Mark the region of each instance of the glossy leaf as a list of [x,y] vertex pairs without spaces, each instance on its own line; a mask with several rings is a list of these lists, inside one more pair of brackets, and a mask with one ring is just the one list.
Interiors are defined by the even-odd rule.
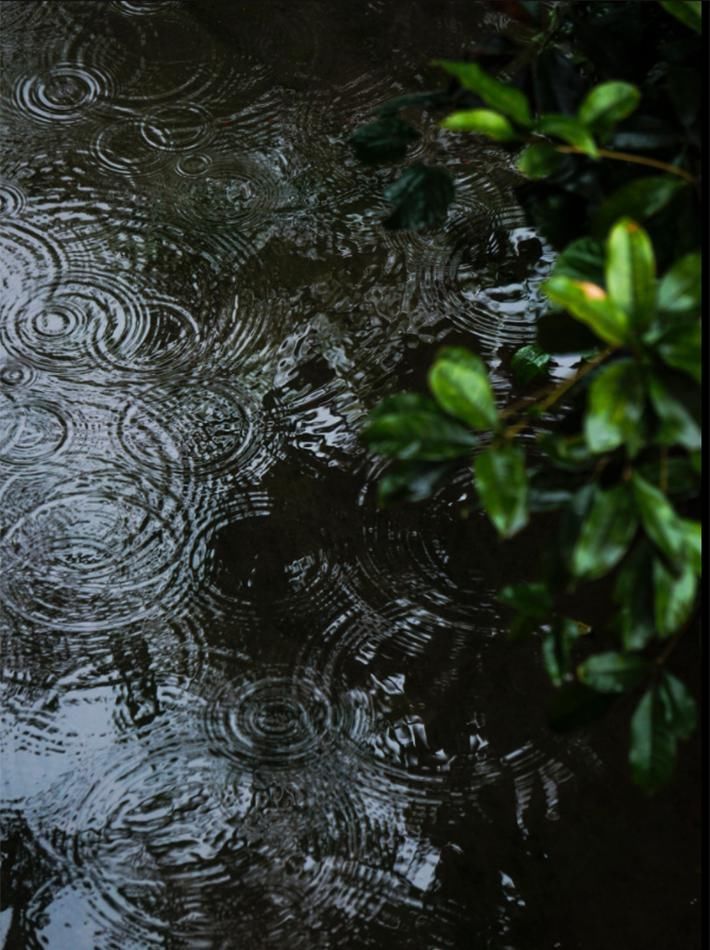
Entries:
[[543,291],[555,303],[564,308],[576,318],[587,325],[602,339],[611,344],[619,345],[623,343],[628,335],[629,323],[629,315],[611,300],[604,289],[597,285],[586,281],[579,281],[562,275],[556,276],[552,275],[542,286]]
[[648,674],[651,668],[649,661],[637,654],[615,652],[612,651],[593,655],[577,667],[577,674],[580,681],[599,692],[621,693],[638,686]]
[[555,433],[543,433],[538,440],[540,446],[546,454],[553,465],[568,471],[575,471],[589,467],[597,461],[590,452],[585,439],[581,435],[567,436],[562,436]]
[[579,624],[570,618],[560,618],[544,636],[542,644],[543,661],[550,680],[556,686],[561,686],[571,673],[572,653],[573,644],[581,635],[581,628]]
[[666,719],[666,714],[656,687],[652,687],[644,693],[631,719],[631,738],[629,758],[634,781],[645,790],[653,791],[667,783],[673,773],[676,753],[676,738]]
[[540,348],[536,343],[525,345],[516,351],[511,360],[511,370],[515,381],[518,386],[524,387],[546,375],[551,361],[551,356]]
[[680,740],[688,740],[695,730],[697,723],[697,708],[696,703],[685,684],[668,671],[664,671],[661,678],[658,688],[659,697],[663,708],[665,720],[672,733]]
[[474,109],[455,112],[446,117],[441,123],[442,127],[450,131],[471,132],[484,135],[496,141],[507,142],[516,139],[516,133],[514,128],[505,116],[492,110],[482,109]]
[[684,24],[700,34],[702,27],[702,4],[701,0],[659,0],[664,9]]
[[402,460],[441,461],[469,454],[476,441],[474,433],[443,415],[432,399],[413,393],[402,393],[384,400],[371,414],[363,432],[363,438],[370,449],[380,454]]
[[606,286],[612,301],[629,315],[631,328],[640,332],[649,325],[655,312],[656,297],[655,276],[655,258],[649,235],[636,222],[628,218],[623,218],[612,228],[607,241]]
[[587,445],[592,453],[605,453],[625,445],[630,456],[634,456],[643,443],[640,425],[644,414],[645,390],[638,366],[633,359],[622,359],[602,368],[594,378],[589,389],[586,415],[584,421],[584,432]]
[[702,264],[701,257],[698,252],[693,252],[677,260],[658,283],[657,305],[659,310],[669,314],[675,314],[699,312],[701,304],[701,270]]
[[505,537],[510,537],[526,525],[528,518],[527,495],[528,487],[524,453],[519,447],[508,444],[492,445],[476,456],[474,463],[474,477],[475,485],[487,513],[500,534]]
[[410,125],[395,116],[384,117],[357,129],[349,139],[359,160],[367,162],[383,162],[397,160],[403,158],[409,145],[419,137],[419,133]]
[[522,174],[531,179],[539,179],[547,177],[558,171],[563,162],[563,157],[553,146],[546,143],[537,143],[526,146],[519,155],[516,162],[517,168]]
[[672,327],[666,331],[656,345],[656,349],[659,355],[668,365],[689,375],[698,383],[700,383],[702,372],[701,349],[701,334],[700,321],[696,320],[690,325]]
[[592,224],[593,233],[599,237],[605,237],[614,222],[625,216],[641,221],[648,219],[667,206],[680,189],[687,187],[687,182],[677,176],[669,175],[639,177],[621,187],[606,198],[595,215]]
[[677,576],[666,568],[661,560],[656,559],[653,566],[655,618],[658,635],[664,638],[675,633],[683,626],[690,616],[694,607],[698,583],[697,576],[690,565],[686,564]]
[[541,117],[535,124],[535,131],[559,138],[593,158],[598,157],[598,148],[594,139],[588,128],[575,118],[560,114],[549,114]]
[[580,122],[596,132],[603,135],[607,134],[613,127],[617,123],[632,113],[638,106],[641,96],[637,87],[629,83],[618,81],[610,81],[595,86],[586,96],[579,107],[578,116]]
[[634,547],[622,564],[617,575],[614,590],[614,599],[618,607],[616,622],[617,631],[625,650],[639,650],[644,648],[656,634],[652,582],[652,574],[654,555],[653,549],[646,539],[641,539]]
[[[649,382],[649,394],[651,403],[660,423],[655,440],[660,444],[669,446],[680,445],[691,451],[700,449],[702,442],[702,433],[699,421],[700,393],[693,391],[687,393],[682,391],[680,387],[673,385],[671,381],[656,374],[651,374]],[[693,398],[697,405],[693,406],[689,404],[689,398]]]
[[399,179],[385,190],[385,198],[395,205],[395,209],[383,223],[387,229],[416,229],[441,224],[445,218],[448,207],[453,199],[454,193],[453,185],[449,173],[441,169],[427,167],[421,164],[416,164],[405,170]]
[[508,585],[499,592],[498,598],[501,603],[516,610],[521,613],[539,620],[543,620],[548,618],[553,608],[552,598],[546,585],[539,582],[523,582],[513,585]]
[[632,484],[635,501],[644,529],[649,537],[671,562],[681,567],[687,561],[692,564],[698,574],[700,570],[700,527],[698,523],[679,517],[665,494],[635,472],[632,477]]
[[464,348],[456,347],[449,347],[441,350],[429,372],[428,380],[431,391],[440,406],[447,412],[477,429],[484,430],[497,427],[498,415],[486,367],[479,357]]
[[631,493],[626,482],[607,490],[597,488],[588,512],[582,524],[579,536],[573,550],[570,567],[574,575],[589,580],[598,578],[609,572],[624,555],[636,531],[638,524]]
[[523,127],[530,127],[532,120],[527,97],[518,89],[491,76],[475,63],[458,62],[437,58],[433,63],[458,79],[461,85],[475,93],[493,109],[507,116]]
[[552,268],[551,275],[558,276],[566,276],[575,280],[588,281],[597,284],[603,284],[605,267],[605,250],[602,242],[593,238],[585,237],[577,240],[568,245],[558,256]]

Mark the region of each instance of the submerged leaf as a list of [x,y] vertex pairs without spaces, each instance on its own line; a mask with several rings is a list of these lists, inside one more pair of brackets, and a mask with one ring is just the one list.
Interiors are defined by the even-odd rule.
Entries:
[[358,158],[366,162],[383,162],[397,160],[403,158],[410,143],[419,138],[419,134],[412,126],[392,114],[358,128],[350,137],[350,141]]

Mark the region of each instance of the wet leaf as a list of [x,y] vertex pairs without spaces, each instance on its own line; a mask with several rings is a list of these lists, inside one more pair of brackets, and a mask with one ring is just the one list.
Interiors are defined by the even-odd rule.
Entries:
[[614,591],[614,599],[619,608],[617,615],[617,631],[626,650],[641,650],[656,636],[652,582],[653,548],[645,539],[641,539],[634,547],[621,566],[617,575]]
[[581,682],[600,692],[611,693],[621,693],[634,688],[642,682],[649,673],[652,667],[650,662],[637,654],[610,651],[591,656],[577,667],[577,674]]
[[558,276],[565,276],[576,280],[587,281],[600,285],[604,283],[605,251],[602,241],[587,237],[577,240],[568,245],[558,256],[551,271],[551,275]]
[[383,223],[387,229],[417,229],[440,224],[444,221],[448,207],[454,196],[453,184],[449,173],[442,169],[427,167],[421,164],[415,164],[406,170],[398,180],[386,189],[384,197],[395,205],[395,209]]
[[404,108],[408,108],[417,107],[422,108],[446,106],[450,101],[450,96],[448,92],[440,90],[434,90],[432,91],[425,91],[418,93],[409,93],[389,100],[377,108],[377,113],[382,116],[388,116],[394,114]]
[[701,354],[701,334],[700,321],[696,320],[690,325],[671,327],[656,344],[656,349],[659,355],[668,365],[689,375],[698,383],[700,383],[702,371]]
[[441,350],[429,372],[428,380],[431,391],[440,406],[447,412],[477,429],[484,430],[494,428],[498,425],[498,415],[486,367],[479,357],[464,348],[456,347],[449,347]]
[[611,300],[604,289],[597,285],[586,281],[579,281],[562,275],[556,276],[552,275],[542,286],[543,291],[555,303],[564,308],[576,318],[587,325],[602,339],[611,344],[619,345],[624,342],[628,334],[629,318],[625,311]]
[[475,93],[493,109],[509,117],[523,127],[530,127],[532,120],[527,97],[518,89],[491,76],[475,63],[458,62],[442,59],[435,59],[432,64],[440,67],[458,79],[461,85]]
[[410,125],[397,117],[393,115],[376,120],[359,128],[351,135],[350,140],[356,155],[361,161],[370,162],[384,162],[398,160],[404,157],[408,146],[419,137],[419,133]]
[[610,571],[624,555],[637,529],[638,523],[631,493],[626,482],[607,490],[597,488],[590,507],[582,524],[579,536],[572,552],[570,567],[574,575],[591,580],[601,577]]
[[524,527],[528,519],[527,496],[527,476],[524,453],[519,447],[508,444],[490,446],[475,457],[474,464],[475,485],[487,513],[502,536],[509,537]]
[[519,155],[515,164],[522,174],[531,179],[538,179],[547,177],[557,172],[563,163],[563,157],[553,146],[545,143],[527,145]]
[[363,439],[372,451],[402,460],[439,461],[460,457],[469,454],[477,441],[473,433],[441,413],[433,400],[415,393],[403,393],[385,399],[371,414],[363,432]]
[[607,240],[606,285],[609,295],[613,302],[628,314],[630,325],[633,330],[641,332],[650,324],[655,312],[656,297],[655,276],[655,257],[649,235],[636,222],[628,218],[623,218],[614,225]]
[[546,585],[539,582],[523,582],[505,587],[498,593],[498,598],[501,603],[531,617],[541,620],[547,619],[553,608],[552,598]]
[[585,438],[590,451],[597,454],[611,451],[624,444],[630,456],[634,456],[644,442],[641,427],[645,402],[645,388],[636,362],[631,359],[622,359],[602,368],[594,378],[588,392],[587,412],[584,421]]
[[676,738],[667,720],[657,687],[653,687],[644,693],[631,719],[631,739],[629,757],[634,782],[647,791],[654,791],[668,782],[672,775],[675,763],[676,751]]
[[581,435],[567,436],[561,436],[554,433],[544,433],[539,438],[539,444],[550,460],[555,466],[570,471],[576,471],[588,467],[596,461],[590,452],[585,439]]
[[655,559],[653,567],[655,618],[657,631],[660,637],[670,636],[679,630],[689,618],[694,608],[698,584],[697,576],[689,564],[685,565],[677,576],[666,568],[661,560]]
[[[664,445],[681,445],[690,451],[701,449],[702,433],[699,421],[700,392],[685,392],[678,386],[656,374],[651,374],[649,382],[649,394],[651,403],[660,423],[656,438],[657,443]],[[695,400],[696,406],[691,404],[690,399]]]
[[644,528],[648,536],[671,562],[681,568],[688,562],[692,565],[696,573],[700,573],[700,523],[679,517],[665,494],[635,472],[631,480],[636,505]]
[[699,312],[701,303],[701,256],[697,251],[678,259],[661,279],[658,285],[657,304],[659,310],[665,313],[675,314]]
[[610,81],[595,86],[586,96],[579,107],[578,116],[580,122],[598,134],[605,135],[612,129],[614,125],[632,113],[638,106],[641,96],[637,87],[629,83],[618,81]]
[[575,118],[561,114],[549,114],[541,117],[535,124],[535,131],[541,133],[559,138],[593,158],[598,158],[598,148],[595,141],[588,128]]
[[594,217],[592,225],[592,232],[599,237],[605,237],[614,222],[625,216],[641,221],[648,219],[668,205],[678,191],[687,186],[687,182],[677,176],[661,175],[634,179],[614,192],[604,201]]
[[571,673],[572,647],[574,643],[581,635],[581,627],[577,622],[569,618],[559,618],[545,635],[542,644],[543,661],[550,680],[556,686],[561,686]]
[[537,344],[533,343],[524,346],[517,350],[511,360],[511,370],[517,386],[524,387],[546,375],[551,359],[550,354],[543,351]]
[[514,140],[516,136],[515,130],[509,121],[501,114],[492,110],[480,109],[475,109],[455,112],[446,117],[441,123],[442,127],[450,131],[471,132],[484,135],[496,141],[507,142]]
[[666,11],[675,17],[681,22],[698,33],[701,33],[702,27],[702,5],[701,0],[659,0]]
[[683,682],[668,671],[664,671],[661,678],[658,689],[666,723],[675,736],[681,740],[688,740],[697,728],[697,708],[696,703],[690,692]]

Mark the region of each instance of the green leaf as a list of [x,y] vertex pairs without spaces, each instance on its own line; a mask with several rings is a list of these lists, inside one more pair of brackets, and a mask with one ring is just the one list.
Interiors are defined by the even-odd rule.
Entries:
[[598,578],[608,573],[624,555],[636,531],[638,524],[631,494],[627,484],[623,483],[605,491],[597,488],[590,508],[582,524],[579,536],[572,552],[571,568],[573,575],[591,580]]
[[701,0],[659,0],[666,11],[675,17],[685,25],[696,31],[697,33],[701,33],[702,27],[702,4]]
[[527,145],[519,155],[515,164],[522,174],[531,179],[538,179],[547,177],[558,171],[563,162],[563,157],[553,146],[545,143]]
[[449,347],[441,350],[429,371],[428,380],[431,391],[440,406],[447,412],[477,429],[484,430],[494,428],[498,425],[498,415],[486,367],[480,357],[461,347]]
[[692,252],[677,260],[661,279],[658,286],[657,303],[658,309],[664,313],[675,314],[699,312],[701,304],[701,274],[702,262],[700,253]]
[[546,375],[551,359],[550,354],[543,351],[537,344],[533,343],[519,348],[513,356],[511,362],[511,370],[516,384],[521,387],[527,386],[533,381]]
[[474,464],[475,485],[486,511],[500,534],[508,538],[524,527],[528,519],[527,496],[527,477],[524,453],[519,447],[508,444],[492,445],[476,456]]
[[600,338],[611,344],[620,345],[625,341],[628,334],[629,320],[628,314],[611,300],[604,289],[590,282],[574,280],[563,275],[553,276],[542,284],[542,290],[553,302],[563,307],[577,319],[589,326]]
[[555,731],[562,732],[582,728],[604,715],[616,699],[615,694],[601,693],[576,681],[571,683],[566,683],[556,691],[548,715],[549,726]]
[[602,204],[592,220],[592,232],[599,237],[606,236],[613,223],[624,215],[639,221],[648,219],[668,205],[679,190],[687,186],[687,182],[677,176],[661,175],[634,179],[611,194]]
[[682,740],[688,740],[695,730],[697,722],[697,707],[694,699],[685,685],[671,673],[664,670],[658,688],[659,696],[663,708],[665,721],[675,737]]
[[656,345],[656,350],[665,363],[674,368],[686,373],[700,384],[702,372],[701,351],[701,335],[700,320],[695,320],[692,325],[672,327],[663,335]]
[[655,559],[653,567],[655,617],[657,631],[660,637],[669,637],[679,630],[689,618],[694,607],[698,584],[697,577],[690,565],[685,565],[678,576],[668,570],[660,559]]
[[543,659],[545,668],[554,686],[561,686],[570,673],[571,669],[572,647],[574,643],[581,635],[581,629],[579,624],[570,618],[560,618],[545,635],[542,644]]
[[631,480],[636,504],[645,531],[654,544],[664,553],[671,563],[682,569],[687,562],[691,564],[696,573],[700,573],[700,523],[679,517],[665,494],[640,476],[638,472],[634,472]]
[[636,544],[621,566],[617,575],[614,590],[614,599],[619,607],[616,619],[616,626],[625,650],[641,650],[656,636],[652,583],[653,549],[646,539],[641,539]]
[[385,198],[396,206],[384,223],[386,229],[416,229],[440,224],[444,221],[448,207],[454,196],[453,184],[449,173],[442,169],[427,167],[418,163],[405,170],[401,177],[385,190]]
[[649,325],[654,315],[656,302],[655,271],[655,257],[650,239],[646,231],[631,219],[623,218],[614,225],[607,240],[606,284],[611,300],[629,315],[631,328],[641,331]]
[[595,86],[585,97],[578,110],[578,118],[581,123],[601,135],[606,135],[613,127],[617,123],[632,113],[638,106],[641,96],[637,87],[629,83],[618,81],[610,81]]
[[631,719],[631,740],[629,758],[634,782],[647,791],[654,791],[668,782],[674,770],[676,751],[676,737],[667,722],[665,710],[656,687],[652,687],[644,693]]
[[469,454],[477,441],[473,433],[441,413],[433,400],[415,393],[402,393],[386,399],[372,412],[363,431],[363,438],[370,449],[379,454],[403,460],[438,461],[460,457]]
[[615,652],[611,651],[591,656],[577,667],[577,674],[581,682],[600,692],[621,693],[634,688],[641,683],[648,674],[651,668],[649,661],[637,654]]
[[585,439],[581,435],[567,436],[562,436],[549,432],[541,434],[538,438],[538,443],[553,465],[568,471],[575,471],[589,466],[596,461],[590,452]]
[[491,110],[483,109],[474,109],[455,112],[446,117],[441,123],[442,127],[448,130],[462,132],[471,132],[484,135],[496,141],[507,142],[514,140],[516,136],[515,130],[507,118],[499,113]]
[[595,141],[588,128],[575,118],[561,114],[549,114],[541,117],[535,124],[535,131],[541,133],[559,138],[593,158],[598,158],[598,148]]
[[555,262],[551,271],[551,275],[558,276],[565,276],[576,280],[589,281],[595,284],[602,284],[604,280],[605,262],[605,250],[602,242],[593,238],[585,237],[577,240],[568,245],[559,255]]
[[548,619],[553,609],[553,604],[550,592],[545,584],[538,582],[522,582],[514,585],[508,585],[501,590],[498,595],[498,600],[505,605],[512,608],[525,615],[540,620]]
[[587,411],[584,421],[585,438],[590,451],[597,454],[609,452],[622,445],[626,446],[628,454],[633,457],[644,442],[641,429],[645,400],[645,388],[636,362],[631,359],[622,359],[602,368],[592,381],[588,394]]
[[431,463],[417,462],[396,462],[380,479],[378,483],[378,500],[381,505],[385,505],[395,500],[413,502],[420,502],[429,498],[443,482],[450,473],[451,469],[449,464],[438,462]]
[[493,109],[507,116],[523,127],[529,127],[532,122],[529,104],[526,96],[519,89],[495,79],[475,63],[467,63],[435,58],[431,63],[440,67],[457,78],[463,87],[474,92]]
[[404,157],[409,144],[419,138],[419,134],[412,126],[393,115],[381,118],[357,129],[351,136],[349,140],[353,147],[357,157],[362,161],[369,162],[382,162],[398,160]]
[[[669,379],[665,379],[656,374],[651,374],[649,382],[649,394],[652,405],[660,423],[656,438],[657,443],[664,445],[681,445],[690,451],[699,450],[702,444],[702,432],[699,422],[700,392],[686,393]],[[688,395],[693,397],[697,405],[689,404]]]

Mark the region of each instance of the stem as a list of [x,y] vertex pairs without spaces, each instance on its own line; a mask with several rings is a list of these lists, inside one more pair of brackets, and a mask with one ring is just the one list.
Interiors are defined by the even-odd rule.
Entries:
[[[680,177],[690,184],[696,185],[696,179],[692,174],[677,166],[655,159],[626,152],[603,149],[598,149],[598,155],[603,158],[607,158],[620,161],[652,167]],[[567,146],[554,146],[557,152],[567,154],[589,154],[577,147],[569,145]]]
[[[566,394],[570,389],[593,369],[609,357],[615,351],[617,347],[609,347],[584,363],[574,374],[555,387],[541,402],[532,404],[542,413],[547,410]],[[509,439],[516,435],[530,424],[530,420],[525,418],[504,430],[504,438]]]

